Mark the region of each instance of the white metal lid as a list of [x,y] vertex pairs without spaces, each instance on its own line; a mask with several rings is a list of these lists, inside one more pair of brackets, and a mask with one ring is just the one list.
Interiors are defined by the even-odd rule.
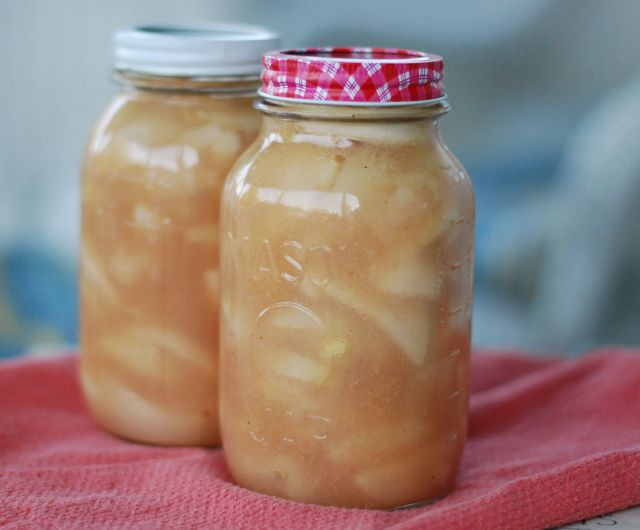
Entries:
[[278,48],[280,43],[279,35],[262,27],[247,25],[222,23],[207,25],[185,26],[147,25],[123,29],[116,32],[113,39],[114,69],[122,71],[132,71],[147,74],[166,76],[230,76],[259,75],[261,68],[261,57],[263,53]]

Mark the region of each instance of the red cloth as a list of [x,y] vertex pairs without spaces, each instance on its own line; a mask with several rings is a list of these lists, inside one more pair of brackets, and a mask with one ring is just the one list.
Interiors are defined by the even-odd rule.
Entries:
[[75,377],[76,361],[74,356],[42,361],[13,361],[0,363],[0,527],[7,523],[10,528],[279,528],[363,528],[496,529],[543,528],[602,514],[640,503],[640,353],[610,349],[570,361],[520,357],[507,354],[479,354],[474,357],[470,432],[455,492],[431,506],[396,512],[341,509],[299,504],[251,492],[232,484],[220,450],[148,447],[120,440],[101,431],[88,415],[82,403]]

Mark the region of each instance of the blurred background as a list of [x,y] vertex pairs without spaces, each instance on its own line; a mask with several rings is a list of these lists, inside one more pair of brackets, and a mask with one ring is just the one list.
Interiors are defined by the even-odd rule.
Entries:
[[246,22],[268,26],[282,33],[284,46],[363,45],[416,48],[436,53],[445,57],[447,91],[454,110],[441,121],[445,141],[468,169],[476,187],[478,209],[474,341],[477,346],[515,347],[570,356],[603,343],[640,345],[640,173],[640,3],[635,0],[484,0],[480,1],[370,0],[307,2],[288,0],[110,0],[0,0],[0,358],[22,354],[41,355],[76,344],[77,324],[75,271],[79,231],[79,174],[84,143],[90,129],[116,88],[109,80],[112,31],[123,26],[146,23]]

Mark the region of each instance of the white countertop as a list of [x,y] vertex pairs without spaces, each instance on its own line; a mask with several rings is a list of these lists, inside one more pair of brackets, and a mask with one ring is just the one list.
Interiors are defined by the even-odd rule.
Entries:
[[558,528],[558,530],[606,530],[604,528],[615,527],[615,530],[640,530],[640,506],[636,506],[626,510],[609,514],[594,518],[569,524]]

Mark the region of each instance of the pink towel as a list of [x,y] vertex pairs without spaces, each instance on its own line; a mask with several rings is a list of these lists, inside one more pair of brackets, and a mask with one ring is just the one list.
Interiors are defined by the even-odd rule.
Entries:
[[259,528],[263,529],[340,528],[518,529],[542,528],[587,518],[640,503],[640,353],[611,349],[568,361],[521,357],[509,354],[476,353],[473,363],[472,410],[469,436],[455,490],[443,500],[426,507],[393,512],[329,508],[295,503],[247,491],[232,484],[221,450],[148,447],[120,440],[102,431],[89,416],[83,404],[76,381],[76,357],[70,356],[49,360],[19,360],[0,363],[0,524],[13,528]]

